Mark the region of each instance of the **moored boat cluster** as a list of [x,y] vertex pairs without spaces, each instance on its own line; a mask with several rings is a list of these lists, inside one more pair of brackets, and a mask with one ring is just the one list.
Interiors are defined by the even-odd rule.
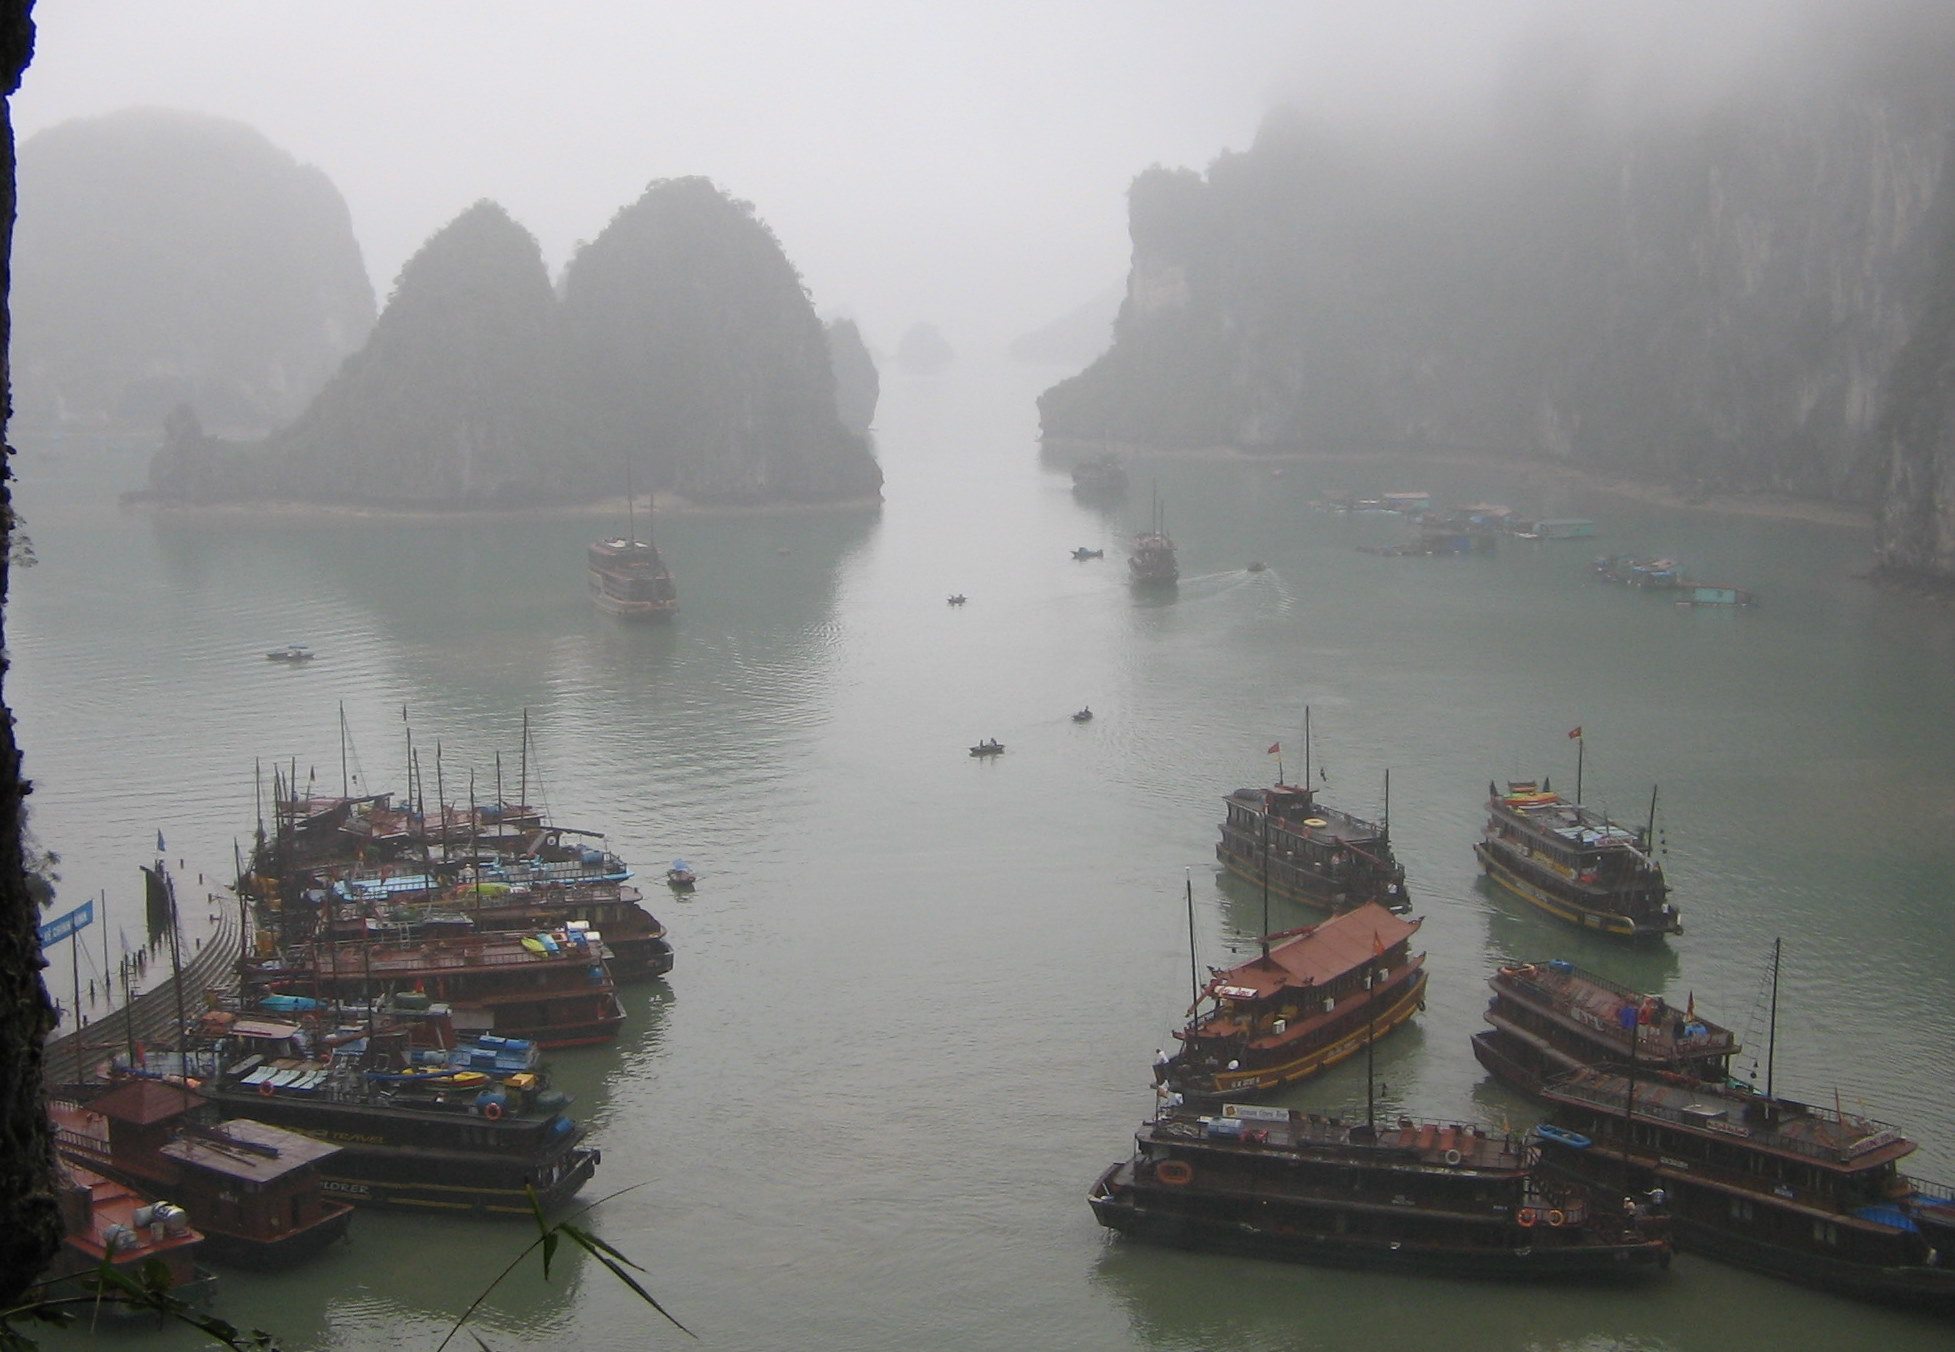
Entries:
[[[456,1215],[526,1217],[560,1208],[592,1177],[601,1160],[543,1063],[544,1050],[612,1040],[626,1017],[616,988],[666,975],[674,960],[664,926],[644,907],[628,866],[595,833],[558,826],[524,803],[413,808],[387,794],[324,797],[291,791],[291,776],[274,775],[272,817],[235,884],[244,936],[229,991],[212,990],[171,1034],[148,1046],[133,1035],[107,1056],[63,1055],[49,1098],[60,1156],[75,1179],[77,1252],[131,1242],[106,1232],[116,1208],[79,1206],[87,1178],[100,1175],[144,1198],[168,1197],[173,1233],[198,1255],[238,1266],[288,1267],[345,1235],[356,1206]],[[174,930],[173,887],[160,863],[151,874]],[[675,890],[689,889],[695,877],[679,860],[667,876]]]
[[[1810,1285],[1883,1301],[1955,1312],[1955,1190],[1901,1172],[1916,1144],[1898,1129],[1844,1110],[1802,1103],[1732,1076],[1736,1035],[1697,1013],[1694,994],[1681,1008],[1560,959],[1501,965],[1473,1052],[1488,1072],[1539,1104],[1543,1120],[1522,1133],[1459,1122],[1380,1121],[1371,1100],[1369,1060],[1374,1043],[1424,1009],[1425,956],[1409,949],[1422,920],[1406,917],[1404,874],[1393,858],[1388,827],[1332,808],[1312,790],[1281,784],[1229,793],[1217,853],[1226,872],[1279,896],[1331,912],[1320,924],[1263,937],[1251,959],[1210,973],[1171,1052],[1155,1055],[1157,1112],[1136,1131],[1134,1154],[1102,1172],[1087,1197],[1102,1226],[1147,1241],[1272,1258],[1409,1273],[1525,1278],[1627,1273],[1668,1266],[1672,1246]],[[1489,819],[1475,848],[1488,879],[1519,900],[1596,935],[1644,943],[1682,932],[1648,826],[1626,828],[1539,782],[1490,787]],[[1351,1121],[1262,1100],[1361,1052],[1367,1059],[1367,1110]]]

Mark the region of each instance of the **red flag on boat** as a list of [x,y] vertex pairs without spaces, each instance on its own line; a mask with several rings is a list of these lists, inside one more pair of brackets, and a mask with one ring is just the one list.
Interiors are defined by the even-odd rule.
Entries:
[[1583,730],[1581,726],[1577,726],[1569,731],[1567,735],[1569,739],[1580,739],[1583,734]]
[[1276,743],[1272,743],[1268,749],[1266,754],[1275,755],[1280,753],[1281,749],[1280,742]]

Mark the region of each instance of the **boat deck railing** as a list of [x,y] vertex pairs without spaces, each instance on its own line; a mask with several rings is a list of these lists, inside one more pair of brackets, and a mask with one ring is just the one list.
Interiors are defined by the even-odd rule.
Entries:
[[[1703,1105],[1693,1100],[1682,1104],[1667,1101],[1666,1085],[1637,1083],[1633,1116],[1644,1121],[1654,1120],[1833,1165],[1844,1164],[1905,1139],[1897,1129],[1869,1119],[1852,1117],[1809,1105],[1797,1105],[1793,1115],[1813,1132],[1813,1136],[1792,1133],[1767,1125],[1704,1115],[1700,1110],[1708,1106],[1727,1111],[1732,1105],[1730,1098],[1712,1094]],[[1627,1084],[1623,1077],[1580,1070],[1545,1084],[1548,1095],[1579,1101],[1618,1117],[1624,1114]],[[1756,1103],[1791,1108],[1789,1102],[1758,1097]],[[1822,1133],[1834,1135],[1836,1140],[1814,1139]]]
[[[1687,1012],[1665,1007],[1665,1018],[1654,1024],[1637,1024],[1635,1041],[1639,1056],[1663,1057],[1727,1055],[1739,1049],[1733,1032],[1700,1020]],[[1518,993],[1530,996],[1552,1011],[1626,1045],[1631,1041],[1625,1028],[1569,997],[1570,993],[1546,983],[1563,974],[1550,971],[1546,981],[1521,969],[1501,968],[1498,982]],[[1641,1002],[1646,996],[1620,984],[1571,966],[1567,974],[1603,989],[1626,1002]],[[1683,1017],[1687,1031],[1679,1036],[1670,1025],[1673,1017]],[[1703,1029],[1701,1035],[1688,1032],[1691,1026]]]

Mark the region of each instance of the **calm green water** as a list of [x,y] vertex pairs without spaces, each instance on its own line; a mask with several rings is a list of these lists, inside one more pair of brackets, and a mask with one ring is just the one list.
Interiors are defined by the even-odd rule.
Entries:
[[[714,1349],[1339,1349],[1357,1345],[1508,1349],[1945,1348],[1948,1328],[1685,1258],[1647,1287],[1595,1290],[1418,1283],[1152,1250],[1103,1238],[1083,1194],[1152,1103],[1148,1062],[1188,998],[1187,878],[1201,962],[1222,965],[1262,926],[1260,895],[1219,883],[1211,853],[1224,792],[1273,777],[1272,741],[1300,779],[1304,705],[1336,801],[1390,814],[1425,926],[1429,1011],[1378,1050],[1386,1109],[1525,1125],[1529,1110],[1485,1081],[1467,1046],[1499,960],[1564,956],[1699,1006],[1762,1049],[1771,940],[1786,939],[1777,1087],[1901,1123],[1923,1142],[1913,1172],[1955,1181],[1955,978],[1949,961],[1955,770],[1950,617],[1866,588],[1867,538],[1840,528],[1660,510],[1527,472],[1404,463],[1141,464],[1126,506],[1082,508],[1034,446],[1036,372],[964,369],[926,381],[892,377],[879,424],[888,503],[879,514],[659,518],[686,612],[671,628],[620,627],[582,600],[585,521],[387,522],[124,514],[112,495],[139,479],[142,448],[26,444],[20,499],[42,564],[18,576],[7,632],[38,831],[63,857],[62,905],[108,890],[109,928],[89,932],[85,980],[140,922],[136,872],[161,829],[186,878],[224,876],[253,823],[253,762],[294,763],[336,792],[343,701],[363,784],[399,788],[405,706],[426,774],[437,742],[449,797],[515,781],[523,709],[530,710],[544,795],[560,822],[597,827],[649,873],[682,854],[703,874],[691,899],[652,898],[679,951],[670,983],[631,990],[622,1040],[555,1059],[606,1155],[589,1220]],[[1480,887],[1471,851],[1489,778],[1546,775],[1573,789],[1575,725],[1587,729],[1586,797],[1639,821],[1659,784],[1658,820],[1687,933],[1655,953],[1597,945]],[[521,1229],[362,1215],[349,1245],[287,1277],[226,1276],[220,1311],[303,1348],[426,1347],[525,1241]],[[1413,490],[1601,521],[1595,543],[1505,544],[1492,558],[1382,559],[1355,548],[1398,538],[1395,519],[1326,516],[1306,504],[1330,490]],[[682,1346],[603,1273],[575,1260],[513,1280],[476,1321],[496,1348]],[[1702,576],[1763,592],[1754,612],[1685,611],[1590,577],[1599,551],[1673,554]],[[1185,577],[1172,599],[1138,599],[1124,586],[1124,547],[1157,484]],[[1363,1105],[1361,1066],[1294,1093],[1310,1107]],[[299,670],[261,656],[291,640],[321,653]],[[1008,744],[992,763],[965,755],[982,736]]]

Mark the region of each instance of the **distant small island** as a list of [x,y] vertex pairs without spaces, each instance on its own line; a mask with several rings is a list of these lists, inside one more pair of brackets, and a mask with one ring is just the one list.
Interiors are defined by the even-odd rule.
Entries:
[[[706,507],[878,502],[882,478],[866,430],[875,400],[859,335],[840,362],[798,276],[766,224],[703,177],[656,181],[573,258],[554,289],[535,239],[494,202],[479,201],[438,233],[408,262],[371,335],[295,421],[254,442],[212,437],[187,405],[171,412],[141,500],[177,504],[309,504],[369,511],[449,511],[566,508],[617,499],[627,483]],[[851,374],[848,424],[838,404],[836,366]]]

